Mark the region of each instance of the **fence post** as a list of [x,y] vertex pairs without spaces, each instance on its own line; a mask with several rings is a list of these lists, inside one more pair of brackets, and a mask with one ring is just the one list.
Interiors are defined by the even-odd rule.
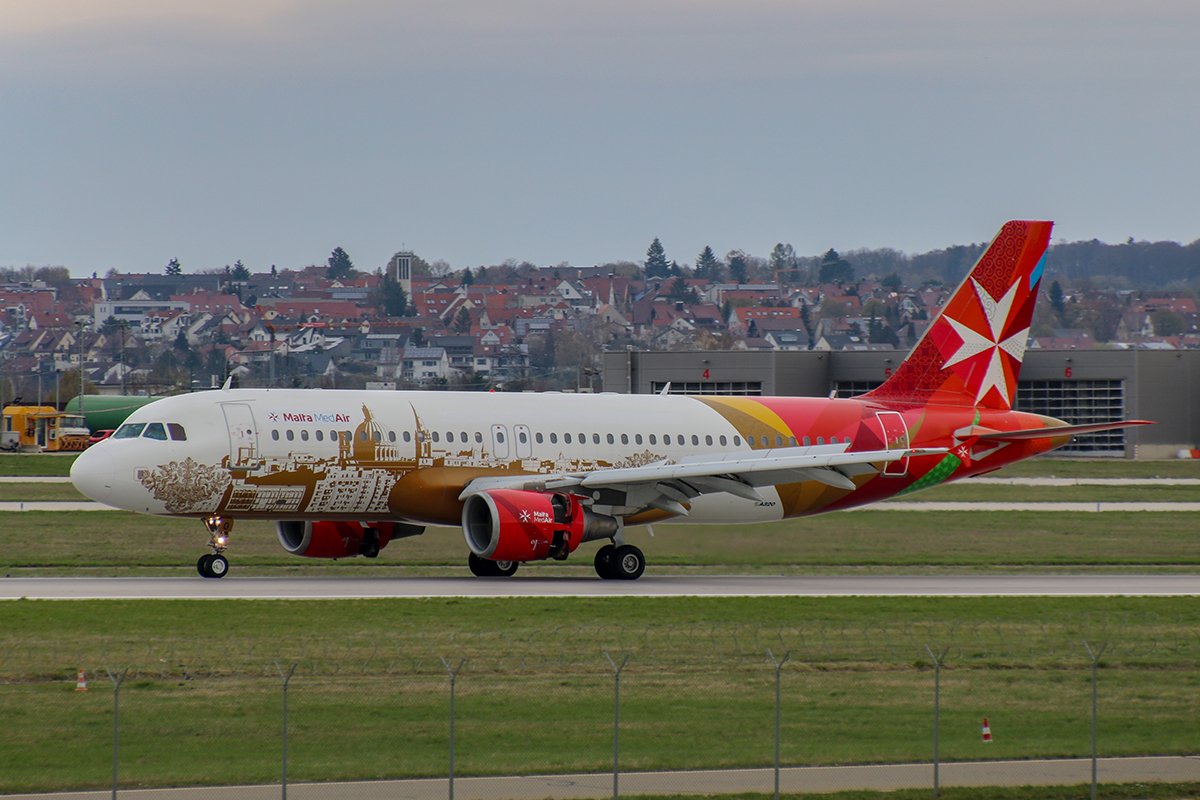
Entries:
[[1098,765],[1097,742],[1097,711],[1098,699],[1097,669],[1099,659],[1108,647],[1108,642],[1101,643],[1098,648],[1094,648],[1085,640],[1083,644],[1091,660],[1091,724],[1090,728],[1091,750],[1091,781],[1090,796],[1091,800],[1096,800],[1097,794],[1097,769]]
[[620,676],[629,659],[627,654],[618,665],[606,650],[604,655],[613,670],[614,676],[614,706],[613,741],[613,800],[618,800],[619,796],[619,742]]
[[449,732],[449,773],[448,794],[449,800],[454,800],[455,756],[455,707],[456,685],[457,676],[465,663],[465,659],[460,659],[457,665],[453,666],[443,657],[439,657],[450,679]]
[[282,800],[287,800],[288,754],[288,725],[289,719],[288,690],[290,681],[297,667],[297,663],[293,662],[286,672],[277,661],[275,665],[282,680],[282,728],[281,732],[282,744],[281,789]]
[[119,757],[119,704],[120,688],[126,677],[129,668],[127,667],[118,674],[114,674],[111,670],[106,667],[106,671],[114,686],[113,737],[113,760],[111,798],[116,800],[118,791]]
[[769,647],[766,652],[775,669],[775,718],[774,741],[774,800],[779,800],[780,794],[780,756],[781,734],[781,674],[783,665],[790,659],[790,651],[785,652],[781,659],[777,659]]
[[940,740],[939,736],[940,714],[940,672],[949,648],[944,647],[936,653],[927,643],[925,648],[934,665],[935,675],[933,733],[933,797],[938,798],[940,794],[940,759],[939,750]]

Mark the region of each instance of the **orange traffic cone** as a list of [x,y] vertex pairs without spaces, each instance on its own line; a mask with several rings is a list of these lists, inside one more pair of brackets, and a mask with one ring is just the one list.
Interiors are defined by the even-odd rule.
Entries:
[[76,692],[84,692],[88,691],[88,685],[85,670],[79,669],[77,672]]
[[983,718],[981,735],[983,743],[990,743],[992,740],[992,736],[987,718]]

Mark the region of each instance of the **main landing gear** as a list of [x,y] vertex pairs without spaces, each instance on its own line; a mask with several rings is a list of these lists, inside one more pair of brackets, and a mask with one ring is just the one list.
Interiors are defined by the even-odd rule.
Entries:
[[646,566],[645,556],[641,550],[635,546],[630,544],[616,545],[612,544],[606,544],[597,551],[594,562],[596,572],[602,579],[613,580],[635,580],[643,574]]
[[213,552],[200,557],[196,565],[198,574],[204,578],[216,579],[224,577],[229,569],[229,561],[223,554],[224,550],[228,547],[229,537],[233,524],[233,520],[214,515],[204,519],[204,523],[210,535],[209,546]]
[[477,577],[511,577],[517,570],[520,562],[512,561],[495,561],[477,556],[472,552],[468,557],[468,565],[472,574]]

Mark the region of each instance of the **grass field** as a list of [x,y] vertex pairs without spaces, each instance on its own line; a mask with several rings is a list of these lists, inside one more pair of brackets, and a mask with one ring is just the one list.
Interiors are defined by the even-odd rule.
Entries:
[[[948,759],[1071,756],[1088,752],[1088,663],[1081,640],[1110,642],[1102,667],[1102,754],[1195,753],[1194,699],[1200,687],[1200,611],[1193,599],[610,599],[585,600],[22,602],[1,604],[0,751],[9,762],[0,771],[0,791],[104,784],[112,698],[101,676],[83,696],[73,691],[75,668],[133,667],[122,696],[123,773],[132,786],[274,780],[280,705],[275,662],[300,664],[291,688],[294,780],[438,775],[445,770],[448,682],[440,658],[466,661],[458,680],[458,762],[462,775],[605,769],[610,764],[612,675],[602,652],[631,657],[622,679],[622,764],[629,769],[761,766],[771,763],[774,674],[765,649],[793,654],[784,672],[784,762],[790,764],[885,762],[929,759],[932,679],[924,645],[951,648],[942,683],[942,755]],[[985,750],[979,740],[979,719],[988,715],[996,738]]]

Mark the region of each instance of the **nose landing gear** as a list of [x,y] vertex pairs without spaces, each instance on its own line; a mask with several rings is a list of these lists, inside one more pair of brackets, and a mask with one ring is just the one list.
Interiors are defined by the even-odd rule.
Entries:
[[229,537],[233,524],[233,520],[214,515],[203,519],[204,524],[210,535],[209,546],[213,552],[200,557],[196,565],[198,574],[202,577],[214,579],[223,577],[227,574],[229,567],[228,559],[222,554],[229,544]]

